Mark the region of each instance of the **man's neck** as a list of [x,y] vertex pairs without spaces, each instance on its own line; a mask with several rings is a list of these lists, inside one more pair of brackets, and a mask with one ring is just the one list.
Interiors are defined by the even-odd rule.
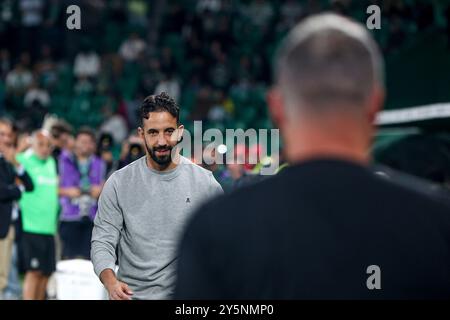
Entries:
[[296,163],[321,158],[335,158],[358,163],[364,165],[368,165],[370,161],[369,142],[367,129],[360,125],[351,122],[343,123],[341,119],[338,124],[334,121],[327,123],[326,121],[319,126],[316,124],[307,125],[309,124],[299,125],[290,130],[289,134],[284,134],[285,142],[285,150],[287,158],[290,163]]
[[[148,167],[154,170],[162,172],[169,171],[176,168],[178,164],[178,161],[176,161],[172,160],[168,165],[161,165],[156,162],[147,154],[146,157],[146,162]],[[177,160],[179,160],[179,156],[177,156]]]
[[77,154],[75,152],[75,156],[79,162],[83,162],[88,160],[90,156],[83,155]]
[[207,169],[213,172],[217,170],[219,167],[217,163],[214,163],[210,165],[207,165]]

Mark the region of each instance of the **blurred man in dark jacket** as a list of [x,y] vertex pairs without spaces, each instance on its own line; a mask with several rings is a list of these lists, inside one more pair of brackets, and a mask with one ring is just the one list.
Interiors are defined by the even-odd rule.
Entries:
[[5,119],[0,119],[0,297],[6,287],[11,263],[11,256],[15,235],[15,231],[13,223],[18,217],[18,209],[16,201],[19,200],[23,192],[33,190],[33,184],[30,178],[23,168],[16,160],[16,150],[13,143],[12,134],[12,123]]

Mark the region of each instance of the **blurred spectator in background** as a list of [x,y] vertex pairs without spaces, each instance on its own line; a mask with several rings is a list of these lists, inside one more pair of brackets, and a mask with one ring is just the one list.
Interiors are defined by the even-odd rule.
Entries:
[[169,95],[178,103],[180,95],[180,86],[179,82],[176,78],[173,73],[169,73],[167,74],[163,74],[161,80],[157,85],[155,89],[155,94],[159,94],[163,92],[165,92]]
[[74,63],[74,69],[73,71],[75,76],[79,79],[95,79],[98,75],[100,71],[101,63],[99,55],[96,53],[89,43],[85,40],[82,44],[81,51],[76,55]]
[[97,145],[97,150],[96,155],[101,159],[102,159],[105,165],[105,180],[107,180],[112,173],[117,170],[118,162],[114,160],[113,151],[114,144],[114,140],[113,136],[109,133],[104,132],[100,136],[99,141]]
[[33,190],[33,183],[23,166],[18,163],[16,159],[16,150],[13,139],[13,127],[11,122],[6,119],[0,118],[0,212],[0,297],[2,297],[4,289],[7,287],[11,261],[12,252],[15,236],[14,222],[18,219],[18,208],[15,202],[20,199],[24,192]]
[[18,154],[23,152],[27,150],[27,149],[31,147],[31,132],[28,130],[23,129],[19,128],[16,124],[13,124],[13,143],[16,149],[16,153]]
[[[128,121],[128,127],[131,128],[136,128],[138,125],[139,113],[139,109],[141,101],[145,98],[145,95],[142,90],[138,90],[138,91],[134,98],[129,100],[125,100],[124,102],[125,106],[126,117]],[[119,143],[119,140],[115,142]]]
[[3,80],[6,76],[10,69],[10,64],[11,64],[10,60],[9,51],[5,49],[0,49],[0,117],[1,115],[2,117],[5,112],[5,104],[6,92],[5,81]]
[[138,159],[144,156],[145,154],[144,146],[141,138],[137,134],[133,134],[127,139],[122,143],[122,148],[119,160],[119,164],[118,169],[120,169]]
[[203,12],[207,10],[212,12],[217,13],[221,8],[221,0],[199,0],[198,2],[197,0],[196,10],[199,12]]
[[144,0],[128,0],[127,2],[126,0],[128,15],[128,21],[130,21],[130,24],[144,28],[146,27],[148,23],[149,4],[150,3]]
[[50,98],[49,94],[37,81],[33,81],[30,86],[28,90],[26,92],[24,98],[24,106],[28,108],[31,108],[36,101],[40,106],[46,108],[49,106],[50,102]]
[[236,189],[236,188],[240,187],[241,183],[249,173],[245,167],[246,149],[246,145],[236,145],[234,151],[234,159],[229,159],[232,161],[227,161],[226,164],[228,170],[233,181],[232,190]]
[[37,81],[33,81],[29,88],[26,92],[24,98],[24,105],[25,109],[24,112],[27,116],[31,129],[36,129],[41,127],[43,121],[45,116],[48,112],[48,110],[50,103],[50,97],[47,90],[42,87]]
[[73,140],[72,132],[73,132],[72,126],[69,125],[66,121],[62,120],[58,120],[56,123],[51,126],[50,131],[52,142],[53,149],[52,150],[52,156],[58,164],[59,157],[64,149],[72,151],[72,144],[71,140]]
[[146,47],[146,43],[141,39],[138,33],[134,32],[128,36],[128,37],[122,44],[120,47],[119,52],[120,55],[125,62],[133,62],[137,60],[144,51]]
[[25,278],[23,290],[23,300],[45,300],[48,277],[56,270],[55,236],[57,228],[58,214],[58,178],[56,168],[56,163],[51,153],[51,138],[49,132],[40,130],[34,133],[32,137],[32,148],[17,156],[18,162],[22,164],[29,174],[34,184],[34,191],[24,193],[19,203],[20,204],[22,223],[21,248],[23,252],[22,256],[24,260]]
[[[215,179],[221,186],[225,193],[227,193],[231,191],[233,187],[233,179],[230,172],[224,164],[224,155],[219,153],[220,152],[216,149],[220,146],[217,144],[213,144],[215,145],[208,147],[212,149],[208,150],[204,148],[203,155],[203,161],[202,166],[212,172]],[[221,159],[221,164],[217,163],[216,158],[216,154],[220,154],[219,159]]]
[[40,45],[40,28],[44,21],[45,5],[46,4],[44,0],[19,0],[19,7],[21,23],[21,32],[20,36],[21,48],[22,50],[30,52],[33,62],[38,53],[38,49]]
[[102,124],[99,129],[99,132],[104,133],[109,133],[113,138],[113,144],[116,140],[118,142],[122,141],[126,138],[128,133],[128,129],[127,124],[123,116],[116,112],[114,112],[112,107],[108,104],[102,108],[102,112],[104,120]]
[[230,175],[234,182],[234,183],[233,187],[239,179],[246,174],[245,169],[243,164],[239,164],[234,162],[227,164],[227,168],[230,173]]
[[54,89],[57,83],[58,79],[57,65],[54,59],[53,54],[52,48],[48,45],[42,45],[41,50],[39,58],[35,65],[35,71],[37,75],[38,79],[36,79],[42,86],[50,90]]
[[21,55],[21,56],[19,61],[11,71],[7,74],[6,79],[6,93],[9,95],[18,96],[22,96],[26,91],[28,87],[32,84],[33,80],[33,76],[29,68],[29,55],[25,53]]
[[212,85],[216,88],[223,89],[227,89],[230,83],[231,77],[229,60],[227,54],[223,53],[222,51],[218,50],[215,54],[214,52],[213,64],[210,68],[209,77]]
[[89,128],[80,128],[76,135],[74,148],[73,152],[64,149],[59,158],[60,187],[59,191],[62,210],[61,215],[61,221],[59,233],[62,241],[62,259],[68,259],[81,258],[90,259],[90,244],[93,222],[97,208],[97,201],[102,189],[103,184],[105,180],[105,165],[103,161],[95,155],[96,147],[96,138],[94,132]]
[[272,6],[272,2],[265,0],[252,0],[248,6],[243,7],[243,11],[246,18],[250,20],[254,26],[258,27],[264,33],[274,15],[274,10]]
[[[4,0],[0,2],[0,47],[4,47],[11,48],[12,46],[11,40],[17,36],[16,28],[17,30],[17,19],[15,15],[15,8],[17,4],[17,0]],[[15,42],[13,46],[17,45]]]
[[170,22],[168,21],[164,24],[163,29],[164,32],[175,33],[179,33],[182,31],[183,27],[184,20],[186,19],[186,12],[183,8],[182,4],[178,2],[170,1],[168,4],[167,9],[167,13],[170,18]]
[[233,190],[241,188],[263,180],[267,176],[260,175],[258,171],[255,170],[255,166],[259,168],[263,165],[261,160],[269,160],[267,159],[261,159],[261,146],[257,144],[248,147],[245,145],[240,145],[236,146],[235,151],[235,161],[227,164],[228,168],[230,171],[234,181],[232,187]]
[[305,13],[304,9],[303,4],[298,1],[294,0],[286,0],[281,4],[280,9],[280,22],[282,24],[278,27],[283,30],[287,30],[293,27],[301,18]]
[[45,20],[43,26],[41,29],[41,36],[45,43],[48,48],[54,48],[55,52],[54,53],[55,56],[60,57],[63,52],[64,46],[60,45],[64,42],[64,30],[61,26],[65,25],[67,17],[66,12],[67,4],[65,1],[57,0],[47,0],[45,15]]
[[171,47],[167,46],[165,46],[161,48],[161,50],[159,58],[159,63],[161,67],[162,72],[166,73],[166,74],[170,73],[171,74],[175,73],[176,69],[176,62]]
[[161,66],[160,62],[157,57],[150,57],[148,61],[143,66],[143,71],[144,73],[141,80],[141,87],[144,92],[154,92],[156,86],[163,77],[163,74],[161,70]]
[[207,116],[211,108],[214,104],[214,100],[211,93],[210,87],[200,87],[195,96],[195,104],[194,102],[195,107],[194,109],[190,115],[190,120],[207,120]]
[[[17,219],[13,221],[15,229],[15,241],[13,245],[12,252],[10,269],[7,286],[4,290],[3,294],[3,298],[7,300],[19,300],[22,296],[22,287],[21,280],[19,277],[19,273],[21,270],[21,258],[22,252],[20,242],[21,244],[22,222],[21,215],[18,204],[16,202],[14,205],[19,214]],[[14,123],[13,124],[12,139],[14,147],[16,148],[16,154],[19,154],[29,148],[30,144],[30,134],[27,132],[22,132],[20,128]]]
[[0,49],[0,75],[3,80],[7,75],[11,68],[11,59],[10,54],[8,50],[3,48],[4,49]]

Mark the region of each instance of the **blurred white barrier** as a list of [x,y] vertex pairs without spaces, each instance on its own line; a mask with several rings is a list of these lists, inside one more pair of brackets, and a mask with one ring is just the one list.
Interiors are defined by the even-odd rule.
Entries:
[[58,261],[55,275],[56,281],[56,298],[59,300],[105,300],[108,298],[107,293],[102,284],[94,272],[92,262],[87,260],[77,259],[73,260]]
[[375,122],[378,125],[388,125],[405,123],[417,121],[431,120],[435,119],[448,118],[450,117],[450,103],[438,103],[422,106],[417,106],[413,107],[382,111],[378,113]]

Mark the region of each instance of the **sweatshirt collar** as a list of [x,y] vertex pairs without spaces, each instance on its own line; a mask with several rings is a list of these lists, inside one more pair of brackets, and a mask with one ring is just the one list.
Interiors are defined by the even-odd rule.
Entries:
[[181,167],[184,163],[184,157],[180,156],[180,161],[178,165],[174,168],[170,170],[165,171],[161,171],[151,168],[147,165],[146,156],[141,157],[141,167],[143,167],[144,171],[156,177],[163,180],[170,180],[174,178],[179,174]]

